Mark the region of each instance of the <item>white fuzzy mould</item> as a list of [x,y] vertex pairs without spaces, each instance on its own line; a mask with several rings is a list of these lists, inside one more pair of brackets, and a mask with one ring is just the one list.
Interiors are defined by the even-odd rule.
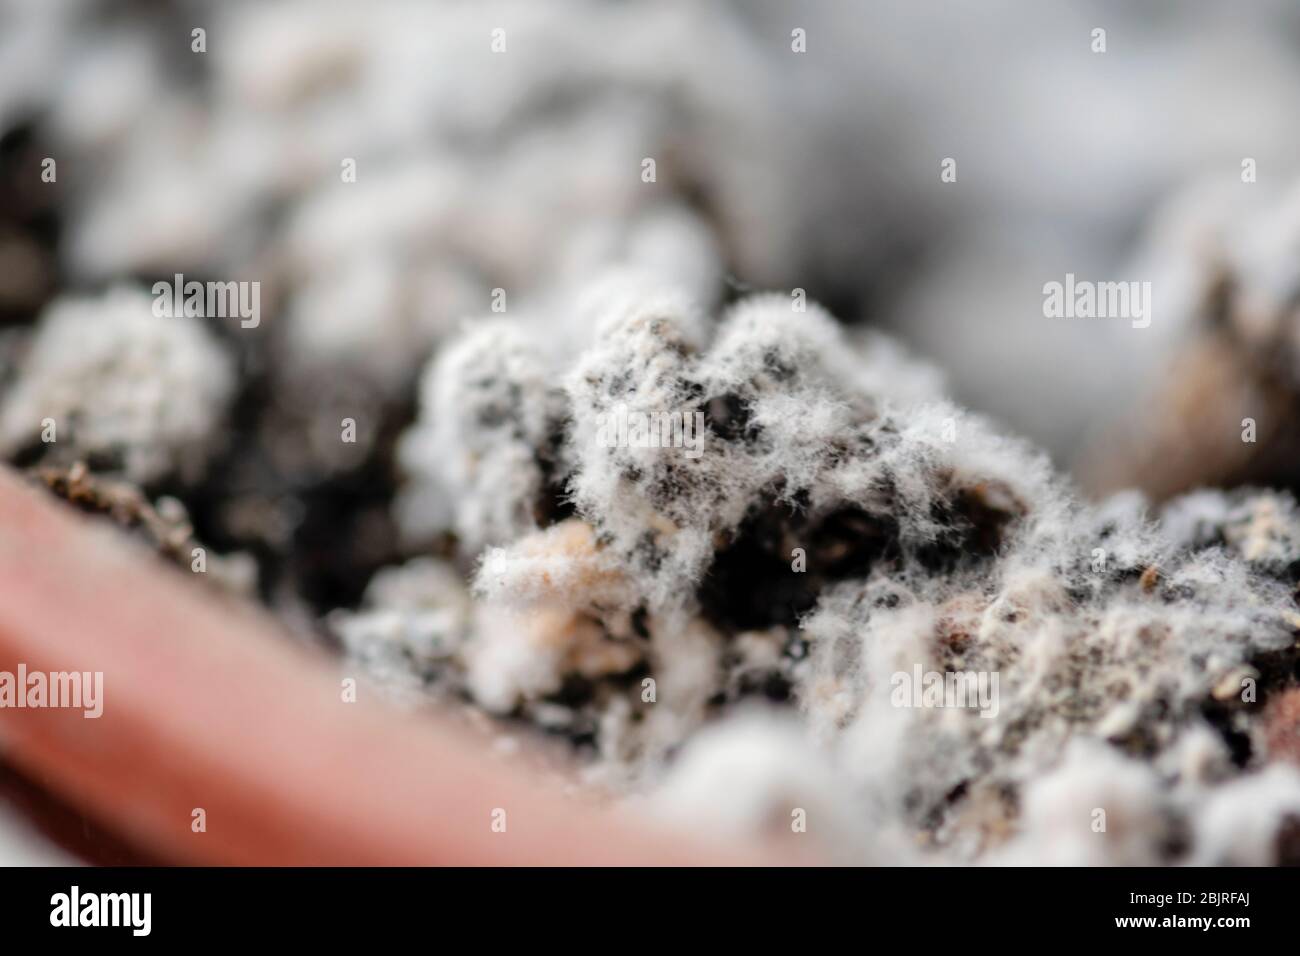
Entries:
[[900,849],[889,836],[871,828],[861,814],[852,788],[796,722],[770,714],[758,712],[742,714],[700,732],[687,745],[675,764],[644,802],[650,812],[666,820],[699,830],[703,834],[749,837],[758,834],[772,838],[807,835],[819,852],[844,861],[883,860]]
[[348,651],[362,658],[370,657],[378,667],[403,671],[414,669],[422,673],[455,653],[469,632],[472,610],[470,597],[454,567],[434,559],[416,559],[402,566],[383,570],[372,579],[365,593],[362,611],[354,615],[337,614],[332,623]]
[[[596,737],[590,780],[638,792],[652,787],[679,747],[756,692],[791,701],[865,822],[920,837],[941,860],[1153,863],[1177,859],[1179,820],[1196,819],[1209,793],[1241,772],[1221,734],[1249,739],[1258,711],[1235,703],[1243,676],[1260,675],[1254,663],[1295,653],[1290,568],[1300,545],[1296,503],[1276,493],[1197,493],[1152,516],[1140,495],[1123,494],[1094,507],[1080,502],[1039,452],[941,398],[938,377],[880,336],[849,337],[815,305],[799,313],[788,295],[751,296],[712,320],[686,296],[626,281],[606,283],[585,295],[564,333],[565,343],[587,343],[576,355],[535,346],[520,325],[468,330],[427,373],[425,411],[409,437],[415,476],[436,474],[451,490],[451,519],[466,558],[479,558],[475,587],[493,605],[528,609],[526,619],[488,624],[465,645],[469,692],[484,708],[569,724]],[[702,414],[703,453],[597,442],[602,416],[617,410]],[[896,677],[918,672],[996,677],[981,706],[934,706],[895,698]],[[754,754],[754,793],[733,793],[734,820],[756,825],[769,758]],[[673,805],[711,790],[710,773],[691,763]],[[576,674],[594,682],[585,702],[560,705],[550,698]],[[547,496],[569,497],[577,515],[547,528],[540,516]],[[753,735],[739,733],[708,749],[722,767],[730,738],[742,766]],[[1082,804],[1107,808],[1109,835],[1094,836]],[[633,675],[648,672],[656,692],[647,700]],[[794,547],[805,550],[806,570],[793,567]],[[805,601],[792,616],[783,602]]]
[[40,439],[44,419],[53,419],[56,427],[54,450],[83,456],[104,455],[120,462],[121,471],[136,483],[146,483],[173,473],[190,482],[198,478],[212,451],[220,445],[222,423],[235,387],[233,362],[198,317],[156,317],[151,296],[122,286],[96,298],[62,298],[51,304],[42,316],[19,375],[4,399],[0,416],[0,447],[11,454]]
[[478,325],[453,346],[445,350],[425,374],[421,384],[421,421],[402,438],[401,465],[416,480],[398,504],[399,518],[412,538],[440,530],[420,506],[441,493],[457,503],[454,529],[472,554],[486,544],[507,541],[536,527],[532,509],[545,478],[536,451],[545,444],[550,426],[552,383],[525,335],[506,319]]
[[1268,866],[1277,863],[1277,836],[1281,825],[1300,826],[1300,772],[1290,765],[1273,765],[1261,772],[1231,781],[1213,793],[1195,819],[1195,854],[1192,861],[1195,865],[1218,866]]
[[1162,810],[1163,799],[1158,779],[1147,765],[1125,759],[1103,744],[1076,740],[1067,750],[1059,768],[1030,783],[1023,794],[1021,832],[995,862],[1057,866],[1093,866],[1097,865],[1150,866],[1160,861],[1159,842],[1167,836],[1168,822]]

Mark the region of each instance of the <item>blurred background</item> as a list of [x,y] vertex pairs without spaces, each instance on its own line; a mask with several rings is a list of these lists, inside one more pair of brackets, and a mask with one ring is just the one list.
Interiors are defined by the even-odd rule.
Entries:
[[[1188,259],[1213,256],[1203,233],[1277,209],[1297,164],[1300,9],[1277,2],[1048,5],[1006,2],[465,3],[5,2],[0,9],[0,313],[10,329],[32,322],[54,295],[184,274],[257,278],[269,287],[276,350],[287,377],[310,377],[319,366],[341,366],[358,385],[399,392],[457,318],[482,311],[497,286],[526,302],[614,260],[644,258],[706,296],[725,297],[732,288],[804,288],[844,320],[887,327],[946,369],[955,396],[1043,443],[1068,467],[1095,423],[1126,414],[1194,315]],[[1064,276],[1155,280],[1156,322],[1141,335],[1117,322],[1044,320],[1042,285]],[[35,175],[43,156],[58,159],[58,182],[44,189]],[[638,174],[642,157],[657,158],[658,189],[646,189]],[[343,157],[357,161],[355,189],[338,189]],[[957,182],[940,182],[942,159],[956,159]],[[1257,183],[1241,183],[1242,158],[1256,161]],[[192,50],[193,28],[205,30],[206,53]],[[792,30],[806,30],[805,53],[793,52]],[[504,30],[504,54],[490,49],[496,28]]]

